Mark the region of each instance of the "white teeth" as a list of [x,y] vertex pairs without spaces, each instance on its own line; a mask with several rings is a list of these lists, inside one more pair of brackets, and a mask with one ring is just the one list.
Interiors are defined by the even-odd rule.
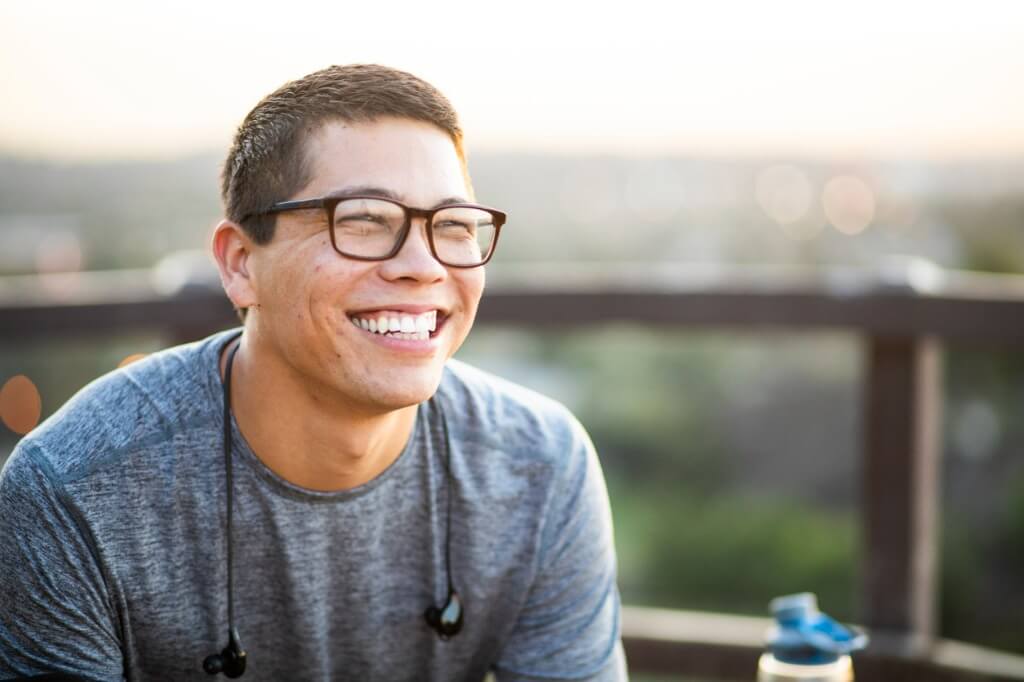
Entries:
[[391,336],[395,338],[425,340],[429,338],[431,332],[437,330],[437,311],[433,310],[419,315],[389,314],[385,313],[373,318],[364,318],[354,317],[350,318],[353,324],[368,332]]

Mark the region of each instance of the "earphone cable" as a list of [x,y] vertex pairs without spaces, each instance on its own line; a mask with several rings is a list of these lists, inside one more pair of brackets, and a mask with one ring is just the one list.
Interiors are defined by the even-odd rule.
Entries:
[[231,379],[234,357],[241,343],[240,338],[228,355],[225,372],[224,385],[224,452],[226,483],[226,546],[229,636],[235,631],[234,618],[233,585],[233,466],[231,448],[232,441],[231,434]]
[[446,489],[447,504],[446,517],[445,564],[449,595],[454,592],[451,559],[451,538],[452,500],[454,493],[450,457],[450,438],[446,416],[443,408],[438,400],[438,410],[440,414],[446,447],[445,452],[445,464],[447,484]]

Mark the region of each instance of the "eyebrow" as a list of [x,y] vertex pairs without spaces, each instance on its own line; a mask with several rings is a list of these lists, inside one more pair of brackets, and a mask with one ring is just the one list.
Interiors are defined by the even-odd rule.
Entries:
[[[403,197],[399,194],[389,189],[377,186],[369,185],[359,185],[355,186],[348,186],[328,193],[324,198],[343,198],[358,195],[364,195],[377,196],[390,199],[401,203],[405,203]],[[453,195],[442,199],[433,205],[436,207],[453,204],[469,203],[468,199],[461,196]]]

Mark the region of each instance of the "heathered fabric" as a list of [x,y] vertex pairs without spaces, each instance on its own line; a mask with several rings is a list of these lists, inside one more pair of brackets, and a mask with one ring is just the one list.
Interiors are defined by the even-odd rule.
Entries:
[[[260,463],[234,424],[235,621],[248,656],[246,680],[479,680],[492,668],[500,679],[626,679],[619,636],[619,605],[607,494],[596,456],[580,424],[559,404],[452,360],[434,397],[419,407],[414,432],[401,456],[377,478],[355,489],[337,493],[312,492],[286,482]],[[203,680],[202,659],[227,644],[225,504],[219,352],[237,331],[153,355],[95,381],[20,443],[0,475],[0,678],[47,672],[73,673],[96,679]],[[424,623],[424,609],[446,598],[445,541],[447,495],[452,495],[452,576],[466,608],[464,631],[445,643]],[[442,410],[450,430],[452,486],[445,473]],[[273,395],[267,395],[266,419],[274,419]]]

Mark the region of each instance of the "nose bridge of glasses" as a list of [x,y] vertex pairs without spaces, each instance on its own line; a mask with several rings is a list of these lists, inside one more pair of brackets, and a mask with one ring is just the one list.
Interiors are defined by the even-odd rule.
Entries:
[[440,262],[434,250],[433,241],[429,233],[429,226],[432,220],[434,211],[430,209],[425,209],[410,207],[404,207],[406,217],[406,228],[400,238],[402,243],[397,248],[396,257],[400,257],[410,247],[409,242],[416,240],[421,242],[418,247],[424,251],[435,261]]
[[435,210],[410,207],[404,207],[406,215],[406,220],[414,227],[423,227],[424,234],[432,221]]

